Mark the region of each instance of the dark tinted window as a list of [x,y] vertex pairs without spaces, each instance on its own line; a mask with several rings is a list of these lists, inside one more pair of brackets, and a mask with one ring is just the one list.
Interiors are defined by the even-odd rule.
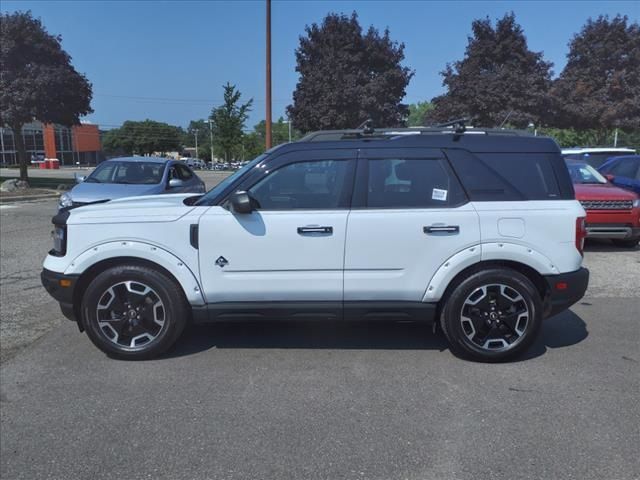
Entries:
[[367,201],[367,206],[373,208],[436,208],[462,204],[465,200],[464,192],[446,164],[445,160],[429,159],[376,159],[368,161],[369,167]]
[[[472,154],[468,152],[449,150],[447,154],[453,165],[455,170],[471,199],[477,201],[532,200],[546,200],[560,197],[558,182],[552,164],[553,154],[521,153],[486,153]],[[559,162],[563,161],[558,157]]]
[[349,170],[352,166],[349,161],[322,160],[296,163],[286,165],[271,173],[249,189],[250,194],[258,203],[258,209],[263,210],[322,209],[344,208],[350,189],[347,180],[349,176]]
[[636,172],[640,163],[640,160],[634,159],[630,159],[628,160],[622,159],[608,171],[614,175],[632,178],[636,177]]

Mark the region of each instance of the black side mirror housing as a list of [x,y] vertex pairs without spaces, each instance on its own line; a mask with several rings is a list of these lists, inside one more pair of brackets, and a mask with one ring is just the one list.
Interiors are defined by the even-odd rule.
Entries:
[[230,198],[230,202],[232,209],[234,213],[245,214],[251,213],[254,209],[254,204],[251,197],[248,192],[244,191],[237,191],[232,194]]

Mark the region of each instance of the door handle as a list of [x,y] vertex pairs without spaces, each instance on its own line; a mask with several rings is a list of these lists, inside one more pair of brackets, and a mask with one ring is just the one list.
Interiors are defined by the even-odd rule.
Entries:
[[427,226],[423,227],[423,231],[425,234],[440,233],[451,233],[455,234],[459,233],[460,229],[459,225],[438,225],[436,226]]
[[333,226],[306,226],[304,227],[298,227],[297,230],[298,234],[316,233],[333,234]]

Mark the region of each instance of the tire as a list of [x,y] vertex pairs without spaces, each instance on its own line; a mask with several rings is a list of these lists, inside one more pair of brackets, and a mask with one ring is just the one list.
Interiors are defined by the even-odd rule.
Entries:
[[452,352],[458,356],[476,361],[487,362],[498,362],[513,359],[528,349],[538,336],[542,322],[543,307],[539,292],[530,280],[519,272],[506,268],[493,268],[488,270],[473,273],[461,281],[446,300],[440,318],[441,327],[450,345]]
[[634,238],[636,239],[612,239],[613,244],[616,246],[624,248],[634,248],[640,243],[640,239],[638,238]]
[[189,308],[180,286],[166,275],[152,268],[134,265],[123,265],[110,268],[96,276],[86,289],[82,302],[82,323],[91,341],[101,350],[111,357],[131,360],[148,359],[158,356],[171,348],[182,333],[189,318]]

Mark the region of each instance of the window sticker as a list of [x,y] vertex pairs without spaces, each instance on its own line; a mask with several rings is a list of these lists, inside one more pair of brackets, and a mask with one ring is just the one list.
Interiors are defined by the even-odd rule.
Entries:
[[447,197],[448,191],[443,189],[433,188],[432,193],[432,199],[435,200],[442,201],[446,201]]

